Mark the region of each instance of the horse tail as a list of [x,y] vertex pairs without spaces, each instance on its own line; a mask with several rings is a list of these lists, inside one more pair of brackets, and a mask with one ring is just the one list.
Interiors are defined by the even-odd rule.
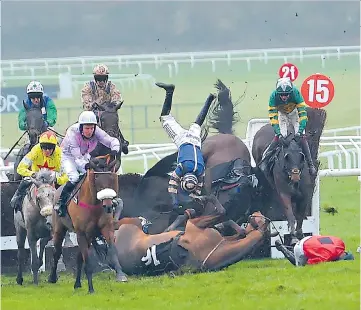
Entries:
[[311,156],[318,170],[319,165],[318,156],[320,139],[326,122],[327,116],[327,112],[323,109],[318,109],[307,107],[308,122],[305,130],[310,149]]
[[234,125],[239,122],[240,119],[237,112],[234,111],[234,108],[241,102],[244,97],[245,93],[235,102],[232,101],[231,92],[229,88],[219,79],[218,79],[215,86],[218,92],[217,99],[211,104],[210,111],[206,119],[205,124],[202,129],[202,142],[207,137],[210,128],[216,129],[218,133],[229,134],[234,134]]

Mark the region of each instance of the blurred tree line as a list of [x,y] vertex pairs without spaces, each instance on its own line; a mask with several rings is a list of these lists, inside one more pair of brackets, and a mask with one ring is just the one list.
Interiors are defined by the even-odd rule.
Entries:
[[1,4],[1,45],[2,59],[33,58],[122,54],[155,53],[234,49],[342,45],[360,45],[360,2],[350,1],[269,1],[265,2],[205,1],[83,1],[57,1],[6,1]]

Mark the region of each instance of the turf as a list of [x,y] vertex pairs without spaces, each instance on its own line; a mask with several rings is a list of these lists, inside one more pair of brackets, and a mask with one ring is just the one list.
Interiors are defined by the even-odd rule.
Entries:
[[179,276],[175,278],[165,276],[150,278],[131,278],[128,284],[115,283],[113,274],[99,274],[95,276],[94,283],[96,293],[92,296],[87,296],[87,281],[83,278],[83,287],[75,292],[73,288],[74,279],[71,275],[61,274],[58,284],[48,284],[46,280],[48,273],[41,274],[39,287],[34,287],[31,283],[30,273],[26,276],[24,285],[20,287],[15,284],[15,276],[2,276],[2,297],[1,304],[4,309],[49,309],[53,310],[62,309],[143,309],[198,309],[253,309],[288,310],[315,309],[319,310],[342,309],[352,310],[360,308],[360,259],[356,249],[360,244],[360,203],[360,186],[356,177],[346,177],[342,178],[322,178],[321,183],[321,207],[330,206],[337,208],[338,212],[334,216],[321,211],[321,233],[339,236],[345,241],[347,247],[355,256],[355,261],[345,261],[295,268],[287,260],[275,260],[267,259],[255,261],[242,261],[221,272]]

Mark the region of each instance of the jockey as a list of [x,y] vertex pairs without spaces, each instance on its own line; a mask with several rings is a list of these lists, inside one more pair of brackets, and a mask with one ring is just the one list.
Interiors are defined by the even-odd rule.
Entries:
[[29,177],[35,177],[37,171],[38,171],[42,168],[46,168],[58,172],[56,181],[58,185],[66,184],[67,176],[65,173],[60,174],[61,170],[61,150],[57,143],[57,139],[54,133],[50,131],[46,131],[40,136],[38,144],[34,146],[30,152],[22,159],[17,168],[17,173],[24,177],[20,184],[11,201],[12,207],[17,211],[21,210],[22,203],[26,193],[26,191],[32,183]]
[[[101,106],[106,102],[112,102],[116,104],[123,103],[122,95],[121,95],[120,91],[116,88],[115,84],[108,80],[109,72],[108,67],[103,64],[99,64],[94,67],[93,72],[94,80],[85,83],[84,87],[81,91],[81,98],[84,110],[89,111],[97,112],[96,104]],[[123,151],[126,155],[128,152],[127,147],[130,143],[126,140],[125,140],[121,132],[120,133]]]
[[172,103],[172,99],[175,86],[161,83],[156,83],[157,86],[166,90],[166,95],[160,118],[162,125],[168,135],[176,145],[178,149],[177,167],[173,172],[170,178],[168,189],[169,194],[171,195],[173,208],[174,210],[178,210],[180,208],[178,200],[178,187],[180,186],[182,191],[186,193],[191,197],[200,196],[204,180],[205,165],[201,149],[201,128],[211,104],[215,98],[215,95],[210,94],[195,122],[190,126],[189,131],[181,127],[170,113]]
[[270,122],[275,132],[275,136],[269,147],[265,157],[269,157],[280,141],[281,143],[287,135],[287,125],[291,123],[294,128],[296,142],[301,142],[302,149],[305,154],[308,163],[309,169],[311,175],[316,175],[317,172],[312,159],[307,139],[304,133],[308,120],[307,115],[306,105],[300,91],[294,86],[289,78],[279,78],[276,84],[276,89],[272,93],[269,100],[269,116]]
[[80,174],[84,174],[89,168],[90,154],[95,148],[98,142],[111,149],[110,155],[115,157],[119,153],[120,147],[120,143],[118,139],[110,136],[98,126],[95,114],[91,111],[83,111],[80,115],[77,123],[73,124],[67,129],[66,134],[61,144],[62,151],[63,169],[68,176],[69,180],[64,187],[58,202],[54,208],[54,210],[58,211],[59,216],[62,217],[66,215],[66,203],[72,191],[79,180]]
[[[45,94],[44,96],[44,91],[43,87],[41,83],[37,81],[31,81],[27,87],[27,93],[28,99],[24,102],[30,107],[40,107],[42,112],[46,127],[52,127],[56,124],[57,118],[57,110],[53,100]],[[26,112],[24,106],[22,106],[19,112],[18,117],[18,123],[19,129],[24,131],[27,130]]]
[[278,241],[276,241],[276,248],[283,253],[288,260],[295,266],[301,266],[316,264],[323,262],[327,262],[345,260],[354,260],[353,253],[345,251],[345,245],[342,239],[332,236],[327,236],[316,235],[305,237],[297,242],[292,252],[283,245]]

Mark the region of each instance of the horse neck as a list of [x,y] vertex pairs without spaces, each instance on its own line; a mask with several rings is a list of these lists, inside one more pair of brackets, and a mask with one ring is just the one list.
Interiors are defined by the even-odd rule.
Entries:
[[86,178],[82,184],[80,189],[79,192],[79,199],[82,201],[92,205],[95,205],[97,200],[96,195],[94,188],[94,174],[88,172]]

